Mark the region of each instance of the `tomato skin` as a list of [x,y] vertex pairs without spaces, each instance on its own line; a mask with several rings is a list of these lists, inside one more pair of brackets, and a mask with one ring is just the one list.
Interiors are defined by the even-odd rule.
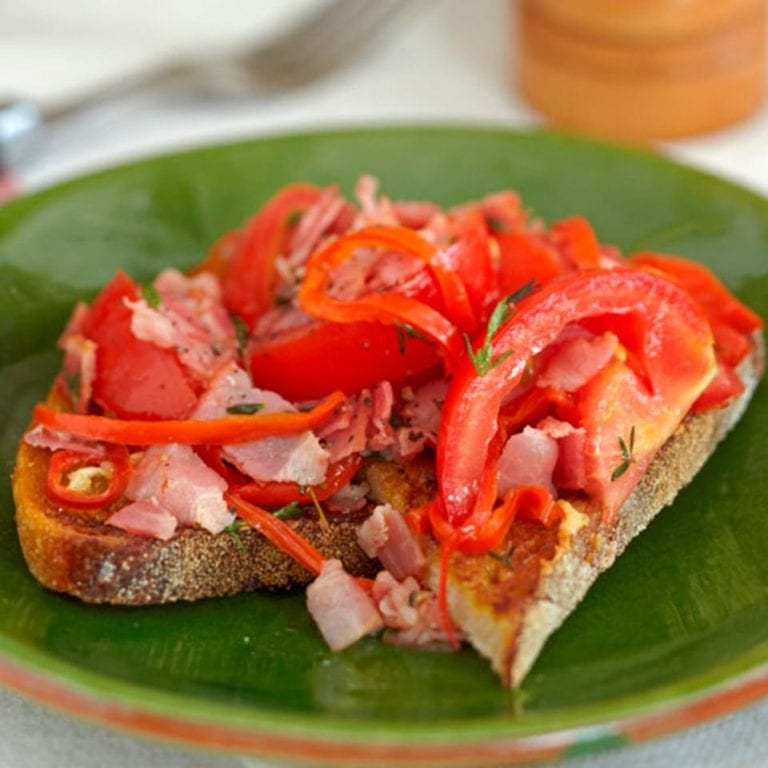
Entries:
[[[500,297],[498,273],[492,262],[490,247],[490,232],[483,212],[477,208],[463,213],[450,222],[450,228],[455,239],[455,243],[445,251],[445,257],[466,287],[467,294],[476,318],[479,322],[475,326],[484,324]],[[472,331],[478,329],[474,327],[465,330]]]
[[498,434],[499,413],[504,396],[521,380],[531,350],[542,350],[554,341],[568,324],[596,315],[657,317],[659,323],[646,331],[643,361],[651,391],[681,419],[714,374],[713,340],[706,318],[686,294],[667,280],[639,270],[613,270],[570,274],[553,281],[521,302],[516,313],[492,338],[495,356],[509,352],[505,360],[480,377],[468,357],[459,365],[447,393],[437,445],[437,473],[444,513],[450,525],[466,527],[477,513],[476,499],[483,485],[492,443]]
[[509,232],[502,231],[494,234],[499,247],[499,280],[501,293],[508,296],[532,281],[541,286],[564,273],[565,269],[561,256],[543,237],[532,233],[515,231]]
[[440,359],[433,346],[427,341],[410,336],[406,332],[391,325],[376,323],[333,323],[322,321],[313,321],[268,338],[254,338],[249,345],[248,356],[254,386],[275,391],[291,401],[315,400],[337,390],[350,394],[372,387],[385,379],[396,385],[409,381],[439,367]]
[[[235,236],[217,241],[208,259],[221,276],[223,300],[229,310],[241,318],[252,328],[258,318],[274,305],[276,280],[275,259],[282,252],[293,225],[293,219],[297,213],[303,213],[321,197],[322,189],[312,184],[294,183],[286,186],[270,199],[245,225]],[[222,266],[221,249],[227,250],[226,263]]]
[[175,419],[187,417],[197,404],[197,392],[172,349],[164,349],[135,337],[131,330],[131,311],[124,303],[124,299],[135,300],[140,297],[138,288],[125,273],[119,271],[95,299],[84,325],[84,334],[96,343],[96,375],[93,384],[93,400],[109,412],[126,419]]

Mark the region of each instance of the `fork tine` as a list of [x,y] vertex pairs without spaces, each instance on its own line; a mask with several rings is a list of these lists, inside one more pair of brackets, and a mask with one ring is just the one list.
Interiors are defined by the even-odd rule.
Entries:
[[253,82],[276,89],[296,86],[326,73],[344,60],[350,60],[384,32],[407,4],[407,0],[336,0],[320,8],[297,27],[292,28],[262,48],[243,54],[236,59],[237,66],[248,68]]

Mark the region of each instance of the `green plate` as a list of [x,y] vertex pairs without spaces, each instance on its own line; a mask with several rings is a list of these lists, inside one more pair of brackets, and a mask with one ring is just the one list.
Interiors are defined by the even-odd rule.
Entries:
[[369,639],[338,655],[326,650],[305,611],[302,595],[253,594],[181,605],[135,609],[88,606],[41,589],[28,573],[16,542],[9,482],[15,447],[33,403],[44,395],[59,361],[53,345],[74,301],[91,295],[121,266],[143,281],[168,264],[184,268],[199,260],[215,237],[242,220],[280,186],[290,181],[337,182],[349,193],[359,173],[374,173],[389,196],[457,203],[501,188],[519,189],[528,207],[547,220],[572,214],[587,215],[602,239],[626,249],[653,248],[697,258],[713,267],[739,296],[768,317],[768,203],[751,193],[653,155],[552,134],[425,127],[298,135],[210,148],[138,163],[62,185],[0,208],[0,547],[0,681],[61,708],[118,726],[189,743],[261,755],[337,764],[359,762],[484,765],[571,754],[656,735],[729,710],[768,693],[768,396],[761,386],[747,415],[693,483],[600,581],[549,643],[519,692],[503,691],[486,663],[469,650],[453,655],[410,651]]

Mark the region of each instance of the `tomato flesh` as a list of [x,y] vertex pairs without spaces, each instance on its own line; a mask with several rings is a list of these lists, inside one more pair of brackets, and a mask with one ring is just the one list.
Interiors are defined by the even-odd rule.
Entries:
[[172,349],[165,349],[137,338],[131,330],[131,311],[124,303],[124,299],[135,300],[139,297],[138,288],[125,273],[119,272],[95,299],[84,327],[84,335],[96,342],[96,375],[93,384],[93,399],[106,410],[122,418],[135,419],[175,419],[187,417],[197,404],[197,394],[192,382]]
[[385,379],[396,385],[415,379],[438,367],[441,361],[433,346],[425,340],[410,335],[402,328],[373,322],[339,323],[312,321],[269,338],[253,338],[248,351],[251,373],[255,386],[277,392],[289,400],[300,401],[317,399],[337,390],[350,394],[372,387]]

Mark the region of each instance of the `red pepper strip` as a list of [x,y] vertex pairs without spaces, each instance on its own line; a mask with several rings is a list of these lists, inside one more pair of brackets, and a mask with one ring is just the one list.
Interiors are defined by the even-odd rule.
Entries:
[[277,507],[286,505],[294,502],[300,504],[309,504],[315,501],[322,501],[330,497],[347,484],[356,473],[363,461],[358,453],[352,455],[330,465],[323,483],[313,486],[308,489],[293,482],[284,482],[252,481],[236,487],[236,493],[246,501],[270,507]]
[[238,516],[258,531],[276,547],[316,576],[320,573],[325,560],[324,556],[288,524],[271,513],[240,498],[237,494],[228,492],[224,494],[225,502],[235,508]]
[[311,287],[305,279],[300,296],[302,307],[310,314],[324,319],[342,323],[375,321],[393,325],[406,325],[438,344],[442,355],[448,367],[452,367],[464,350],[457,328],[437,311],[419,301],[395,293],[375,294],[349,302],[341,302],[319,294],[310,296]]
[[[128,449],[123,445],[107,445],[105,451],[71,450],[58,450],[53,453],[49,462],[46,486],[46,494],[49,500],[56,505],[85,510],[100,509],[108,506],[119,499],[124,493],[131,474],[131,464]],[[68,486],[64,481],[71,472],[86,467],[97,467],[104,463],[111,463],[112,471],[105,489],[101,491],[90,493],[76,490]]]
[[374,294],[348,301],[333,300],[326,292],[333,268],[352,256],[359,249],[379,248],[401,252],[424,260],[437,280],[447,314],[463,327],[474,327],[475,320],[464,285],[457,274],[437,263],[435,247],[410,230],[396,227],[370,227],[338,238],[313,255],[308,262],[306,275],[299,293],[299,303],[307,313],[319,318],[336,322],[376,321],[391,324],[405,324],[438,343],[444,350],[448,359],[452,361],[461,349],[461,340],[455,324],[434,309],[424,303],[393,292]]
[[600,267],[600,246],[593,229],[587,220],[579,216],[575,216],[557,222],[551,229],[556,242],[561,248],[567,259],[572,262],[575,267],[582,270]]
[[451,382],[443,408],[437,447],[437,471],[442,507],[449,528],[458,529],[471,517],[478,518],[476,500],[484,482],[491,444],[497,438],[499,412],[504,397],[521,380],[529,355],[552,344],[567,325],[594,316],[607,316],[660,318],[657,323],[650,323],[642,339],[643,360],[654,389],[674,416],[681,418],[715,373],[711,331],[705,317],[684,292],[667,280],[643,271],[622,269],[568,274],[551,282],[521,301],[516,312],[492,338],[493,356],[509,355],[482,377],[468,357],[461,362]]
[[73,435],[111,443],[121,443],[127,445],[151,445],[171,443],[181,443],[191,445],[219,445],[246,442],[267,437],[296,434],[312,429],[322,423],[346,398],[342,393],[336,392],[310,411],[244,415],[234,415],[208,420],[196,420],[192,419],[147,421],[114,419],[102,416],[76,414],[54,410],[42,404],[35,405],[33,417],[37,423]]

